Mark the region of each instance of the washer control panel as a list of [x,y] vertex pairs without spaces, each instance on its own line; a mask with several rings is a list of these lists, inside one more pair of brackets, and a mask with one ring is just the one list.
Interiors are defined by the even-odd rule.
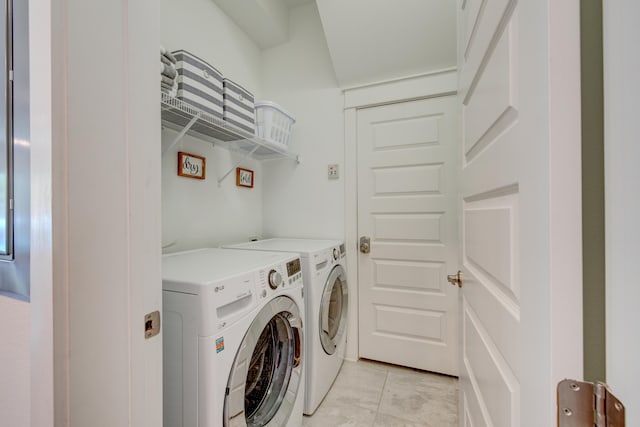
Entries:
[[287,277],[288,275],[287,281],[290,286],[298,282],[296,281],[302,280],[301,262],[299,257],[294,260],[290,261],[287,265]]
[[293,276],[300,272],[301,270],[301,263],[300,258],[296,258],[296,259],[287,263],[287,273],[289,277]]
[[282,276],[277,270],[273,269],[269,272],[268,277],[268,282],[271,289],[277,289],[281,284],[282,286],[283,280]]
[[302,274],[300,258],[296,258],[288,262],[273,266],[270,268],[259,271],[257,279],[257,294],[259,299],[263,299],[271,295],[289,287],[302,284]]

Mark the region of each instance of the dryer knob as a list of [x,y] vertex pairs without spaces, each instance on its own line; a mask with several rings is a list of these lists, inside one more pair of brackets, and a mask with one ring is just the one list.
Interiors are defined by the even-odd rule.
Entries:
[[283,280],[281,274],[275,270],[271,270],[269,273],[268,278],[269,286],[273,289],[277,289],[281,284],[282,286]]
[[333,251],[333,256],[334,260],[338,260],[339,256],[339,252],[337,248],[334,248]]

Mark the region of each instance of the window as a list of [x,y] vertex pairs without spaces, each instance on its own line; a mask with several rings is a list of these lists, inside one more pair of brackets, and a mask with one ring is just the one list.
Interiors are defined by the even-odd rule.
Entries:
[[7,4],[3,2],[0,19],[0,37],[1,41],[0,62],[2,66],[0,70],[0,259],[12,259],[13,247],[12,241],[13,233],[12,208],[11,204],[12,194],[12,145],[13,141],[11,125],[12,121],[11,95],[9,86],[8,71],[10,67],[10,40],[7,40]]
[[11,129],[11,96],[9,87],[8,70],[10,65],[9,44],[7,38],[7,6],[5,2],[3,9],[3,16],[0,23],[0,45],[2,49],[0,53],[0,88],[0,257],[3,259],[11,259],[13,251],[12,238],[13,234],[12,223],[12,211],[11,201],[12,187],[11,148],[13,141]]
[[22,1],[0,0],[0,296],[30,301],[30,146],[29,85],[28,2]]

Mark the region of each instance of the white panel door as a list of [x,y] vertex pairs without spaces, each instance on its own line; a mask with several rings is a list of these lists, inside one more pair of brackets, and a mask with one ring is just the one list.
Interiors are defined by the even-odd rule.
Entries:
[[457,289],[446,283],[447,271],[457,269],[458,261],[456,201],[456,164],[457,142],[456,97],[450,96],[362,109],[357,112],[358,176],[358,235],[371,237],[371,253],[359,253],[359,357],[453,375],[458,374]]
[[462,134],[461,209],[461,253],[464,282],[460,293],[461,325],[460,378],[460,418],[462,427],[555,426],[555,385],[564,377],[582,378],[581,279],[580,128],[578,2],[543,0],[459,0],[459,94]]

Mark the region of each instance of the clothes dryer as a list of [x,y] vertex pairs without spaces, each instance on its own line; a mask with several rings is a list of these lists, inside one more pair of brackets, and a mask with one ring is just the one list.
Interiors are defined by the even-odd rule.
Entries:
[[164,427],[183,427],[301,427],[304,387],[303,362],[303,329],[304,307],[300,256],[291,254],[213,249],[202,249],[163,256],[163,355]]
[[226,246],[235,249],[263,251],[293,252],[301,256],[304,281],[306,312],[305,368],[306,381],[304,413],[308,415],[313,414],[324,398],[335,380],[343,363],[346,349],[346,333],[348,318],[348,288],[346,272],[346,258],[344,242],[335,240],[285,239],[276,238]]

